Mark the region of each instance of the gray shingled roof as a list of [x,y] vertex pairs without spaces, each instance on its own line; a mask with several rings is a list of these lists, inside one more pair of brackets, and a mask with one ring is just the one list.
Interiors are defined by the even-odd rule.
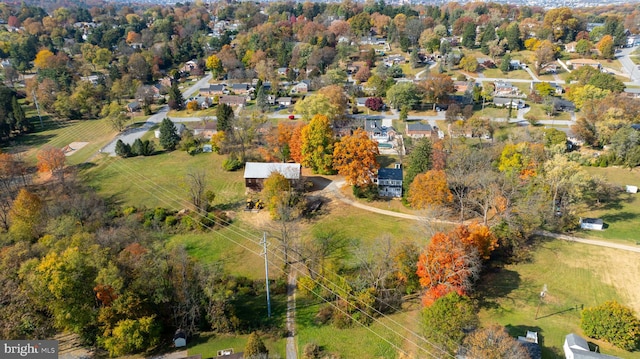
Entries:
[[416,123],[411,123],[407,125],[407,130],[410,131],[432,131],[433,129],[431,125],[430,124]]
[[399,180],[403,180],[403,174],[402,169],[394,168],[380,168],[378,171],[378,179],[386,179]]

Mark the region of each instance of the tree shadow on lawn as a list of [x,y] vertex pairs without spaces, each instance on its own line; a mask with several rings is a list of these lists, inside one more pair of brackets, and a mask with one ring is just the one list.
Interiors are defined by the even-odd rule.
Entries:
[[623,221],[627,221],[634,220],[638,218],[638,214],[624,211],[623,212],[611,213],[603,215],[600,217],[605,223],[605,224],[604,228],[607,228],[609,223],[614,223]]
[[505,298],[512,292],[522,286],[522,281],[518,272],[502,268],[494,268],[491,272],[485,273],[482,277],[481,281],[477,284],[478,291],[477,295],[479,300],[479,305],[484,308],[490,309],[494,309],[500,306],[495,300],[499,298]]
[[27,133],[29,134],[24,134],[17,137],[13,138],[9,141],[8,146],[3,146],[5,149],[11,149],[6,152],[14,153],[15,154],[23,152],[30,148],[35,147],[40,147],[50,142],[57,135],[51,134],[46,134],[46,135],[35,133]]

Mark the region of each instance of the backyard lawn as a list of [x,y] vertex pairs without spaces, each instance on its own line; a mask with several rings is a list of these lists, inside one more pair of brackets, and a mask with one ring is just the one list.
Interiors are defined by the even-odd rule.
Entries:
[[204,170],[210,190],[214,191],[219,201],[214,204],[239,204],[244,196],[243,171],[229,172],[225,171],[221,168],[222,156],[211,153],[203,153],[192,156],[183,151],[174,151],[169,153],[162,153],[147,157],[122,158],[104,157],[97,160],[94,167],[87,169],[84,173],[89,183],[94,186],[103,197],[111,199],[122,205],[171,208],[177,210],[190,207],[186,178],[187,173],[192,170]]
[[640,193],[636,194],[629,194],[623,192],[625,185],[631,185],[640,186],[640,170],[636,168],[632,171],[628,169],[619,167],[608,167],[604,168],[596,167],[583,167],[587,172],[593,176],[599,176],[603,177],[612,183],[619,185],[621,189],[620,198],[621,200],[615,204],[603,209],[593,210],[581,214],[582,217],[594,217],[604,219],[606,229],[602,231],[578,231],[579,236],[626,241],[635,244],[640,240],[638,233],[638,228],[640,228]]
[[492,78],[516,79],[531,80],[531,76],[524,70],[518,70],[510,71],[505,74],[501,70],[497,68],[491,69],[486,69],[482,71],[485,77]]
[[[580,321],[580,309],[598,305],[609,300],[616,300],[633,308],[636,313],[640,312],[640,289],[632,278],[637,278],[640,273],[639,254],[554,240],[546,240],[532,254],[531,260],[524,263],[506,266],[499,271],[488,275],[478,284],[478,296],[482,298],[480,315],[483,326],[495,323],[506,326],[512,336],[525,335],[527,330],[537,331],[542,338],[543,358],[563,358],[562,345],[566,335],[573,332],[582,335],[579,325]],[[623,358],[640,358],[640,353],[631,353],[623,351],[601,341],[594,341],[601,349],[603,353],[619,356]],[[540,294],[546,285],[547,292],[541,301]]]

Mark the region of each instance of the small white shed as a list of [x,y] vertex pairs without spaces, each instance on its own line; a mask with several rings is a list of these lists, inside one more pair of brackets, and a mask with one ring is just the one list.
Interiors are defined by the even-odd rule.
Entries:
[[580,228],[582,229],[595,230],[603,230],[604,228],[604,223],[602,219],[596,218],[581,218],[580,221]]

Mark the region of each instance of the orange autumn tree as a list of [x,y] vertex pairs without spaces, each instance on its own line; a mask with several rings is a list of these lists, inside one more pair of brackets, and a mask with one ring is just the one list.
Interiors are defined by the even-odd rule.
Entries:
[[339,174],[345,176],[347,183],[358,187],[369,184],[373,181],[375,173],[379,167],[377,160],[379,153],[377,142],[370,139],[366,132],[362,129],[357,129],[352,135],[344,137],[334,145],[333,162],[333,167],[337,170]]
[[66,162],[66,157],[62,149],[55,148],[51,147],[47,147],[39,151],[37,155],[38,162],[37,166],[40,172],[51,172],[51,174],[59,176],[61,181],[64,180],[64,169]]
[[305,126],[304,123],[300,122],[293,129],[289,142],[289,147],[290,155],[291,159],[297,163],[301,163],[303,158],[302,157],[302,150],[301,152],[302,144],[302,128]]
[[267,146],[260,149],[260,151],[264,159],[269,162],[287,162],[291,157],[290,143],[295,129],[293,125],[282,122],[280,122],[277,127],[271,129],[266,138]]
[[483,258],[488,258],[491,252],[497,245],[494,237],[485,225],[473,224],[469,227],[461,224],[449,233],[438,232],[432,238],[425,251],[421,253],[417,265],[417,272],[421,286],[426,289],[423,298],[423,304],[428,307],[439,298],[451,292],[455,292],[464,296],[472,290],[473,284],[479,275]]
[[410,186],[408,196],[408,201],[413,208],[419,209],[423,209],[433,205],[438,206],[452,202],[453,196],[448,186],[445,172],[442,170],[430,170],[425,173],[418,174]]
[[485,225],[474,222],[465,226],[459,226],[454,229],[456,236],[465,244],[476,248],[482,260],[488,260],[492,252],[498,247],[498,243],[497,239],[491,231],[489,227]]

